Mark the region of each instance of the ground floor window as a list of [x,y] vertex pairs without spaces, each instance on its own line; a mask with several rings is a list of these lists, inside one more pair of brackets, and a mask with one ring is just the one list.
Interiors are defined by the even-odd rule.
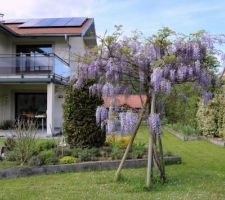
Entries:
[[45,93],[16,93],[15,96],[15,112],[16,118],[22,118],[20,117],[30,118],[34,117],[36,115],[46,115],[47,105],[47,94]]

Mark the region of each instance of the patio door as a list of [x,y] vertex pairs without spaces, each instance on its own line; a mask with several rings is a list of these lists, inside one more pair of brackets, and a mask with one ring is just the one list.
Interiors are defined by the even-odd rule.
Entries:
[[23,117],[27,117],[27,118],[31,117],[31,118],[35,116],[36,115],[42,114],[46,114],[47,106],[47,93],[16,93],[15,96],[15,115],[16,119]]

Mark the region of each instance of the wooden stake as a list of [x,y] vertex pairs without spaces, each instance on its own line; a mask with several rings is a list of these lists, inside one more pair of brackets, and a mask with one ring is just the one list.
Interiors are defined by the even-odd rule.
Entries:
[[158,135],[158,141],[159,147],[160,157],[160,161],[161,165],[162,173],[160,177],[161,184],[162,183],[166,182],[165,181],[165,168],[164,159],[163,150],[161,137],[162,136]]
[[[148,154],[147,172],[147,176],[146,187],[149,189],[151,189],[152,184],[153,172],[153,153],[154,137],[154,133],[153,133],[150,131],[149,139]],[[155,111],[155,98],[156,98],[154,93],[152,94],[151,105],[151,113],[152,115]]]

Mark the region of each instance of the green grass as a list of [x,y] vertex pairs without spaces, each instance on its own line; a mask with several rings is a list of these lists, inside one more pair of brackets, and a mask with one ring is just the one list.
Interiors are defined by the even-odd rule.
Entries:
[[[116,199],[123,200],[141,200],[154,199],[179,200],[183,199],[188,200],[200,199],[205,200],[219,200],[225,199],[225,149],[214,145],[205,141],[197,141],[183,142],[166,132],[164,132],[163,140],[165,151],[169,151],[181,155],[183,162],[181,165],[166,166],[167,181],[163,186],[155,180],[153,190],[148,192],[145,188],[146,168],[122,170],[122,179],[118,182],[113,181],[115,170],[72,173],[62,173],[50,175],[44,175],[31,177],[6,180],[0,180],[1,191],[0,194],[0,199],[19,200],[17,199],[26,200],[48,200],[55,199],[59,200],[64,199],[86,199],[97,200],[108,199],[112,200]],[[141,127],[141,133],[138,134],[138,139],[142,141],[147,141],[147,131],[145,127]]]
[[0,147],[3,146],[5,138],[4,140],[4,138],[0,138]]

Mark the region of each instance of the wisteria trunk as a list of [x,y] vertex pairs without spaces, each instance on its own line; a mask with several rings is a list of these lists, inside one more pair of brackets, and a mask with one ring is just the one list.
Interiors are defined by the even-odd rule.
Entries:
[[138,122],[136,126],[133,134],[126,149],[121,161],[119,166],[116,172],[115,177],[116,182],[119,179],[120,173],[124,164],[125,161],[131,148],[135,138],[137,134],[139,128],[143,119],[146,109],[146,108],[148,104],[148,99],[147,99],[144,105],[139,118]]

